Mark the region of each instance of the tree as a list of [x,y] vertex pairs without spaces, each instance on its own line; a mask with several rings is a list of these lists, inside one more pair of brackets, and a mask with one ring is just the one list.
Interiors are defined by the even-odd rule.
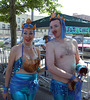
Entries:
[[30,11],[30,9],[34,10],[35,9],[42,13],[46,13],[44,12],[50,13],[54,11],[56,12],[60,12],[61,11],[57,11],[56,8],[58,7],[62,7],[62,5],[60,4],[58,4],[58,0],[0,0],[0,21],[7,22],[11,23],[10,24],[11,36],[11,47],[15,45],[16,43],[16,26],[17,28],[16,19],[16,15],[18,15],[24,13],[28,11]]

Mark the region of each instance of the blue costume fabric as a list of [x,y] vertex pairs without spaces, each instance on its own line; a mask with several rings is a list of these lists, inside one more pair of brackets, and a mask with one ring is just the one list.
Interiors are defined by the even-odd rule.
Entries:
[[81,100],[81,92],[82,86],[82,82],[79,80],[75,85],[75,100]]
[[71,91],[69,90],[67,84],[63,83],[53,79],[51,81],[51,85],[50,92],[51,90],[54,97],[54,100],[81,100],[81,94],[82,84],[81,77],[80,79],[75,85],[75,90]]
[[60,82],[56,80],[52,79],[51,81],[51,85],[50,92],[51,90],[54,97],[54,100],[74,100],[74,96],[75,92],[74,91],[70,91],[68,88],[67,84]]
[[28,74],[30,75],[26,74],[15,73],[12,78],[10,84],[10,91],[12,99],[13,100],[34,100],[34,98],[38,88],[37,73],[33,74]]

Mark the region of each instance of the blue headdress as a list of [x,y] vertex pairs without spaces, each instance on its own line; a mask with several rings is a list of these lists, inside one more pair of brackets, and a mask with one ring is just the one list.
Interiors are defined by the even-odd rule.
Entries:
[[55,18],[59,20],[60,20],[61,27],[62,31],[61,34],[61,39],[64,39],[65,37],[66,28],[65,27],[65,19],[62,18],[64,17],[60,17],[59,13],[56,17],[56,13],[51,13],[50,21],[53,17],[55,20]]
[[24,28],[25,29],[33,29],[34,31],[34,35],[35,33],[36,23],[34,26],[31,24],[31,20],[28,18],[26,21],[26,23],[22,24],[22,30],[21,37],[23,33]]

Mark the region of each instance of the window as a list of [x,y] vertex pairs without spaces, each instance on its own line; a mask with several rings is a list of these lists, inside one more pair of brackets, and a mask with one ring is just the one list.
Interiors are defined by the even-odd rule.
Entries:
[[2,24],[2,28],[5,29],[5,24]]
[[25,21],[24,17],[23,19],[22,17],[22,23],[26,22]]
[[20,30],[20,25],[18,25],[17,29]]
[[10,29],[10,25],[8,25],[8,29]]
[[20,23],[20,18],[18,18],[18,23]]

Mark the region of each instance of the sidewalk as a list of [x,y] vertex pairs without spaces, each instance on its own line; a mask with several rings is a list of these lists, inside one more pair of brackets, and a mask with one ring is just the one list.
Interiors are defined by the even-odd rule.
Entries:
[[[42,84],[39,85],[41,85],[36,95],[35,100],[53,100],[52,94],[49,92],[49,85],[50,85],[46,80],[44,83],[44,79],[39,80],[42,81]],[[84,80],[82,90],[82,97],[88,92],[89,89],[90,91],[90,71],[88,74],[88,77],[84,78]],[[0,100],[3,100],[2,93],[3,95],[3,88],[2,88],[4,85],[5,74],[4,76],[1,72],[0,74]],[[10,93],[9,94],[9,100],[11,100]],[[90,69],[90,63],[89,65],[89,71]],[[50,73],[49,74],[48,72],[46,73],[50,75]],[[41,73],[39,74],[43,74],[45,73]],[[48,77],[47,75],[46,79]],[[40,83],[41,83],[41,82],[40,81]],[[82,99],[82,100],[83,100],[84,99]],[[89,98],[89,100],[90,100],[90,99]]]

